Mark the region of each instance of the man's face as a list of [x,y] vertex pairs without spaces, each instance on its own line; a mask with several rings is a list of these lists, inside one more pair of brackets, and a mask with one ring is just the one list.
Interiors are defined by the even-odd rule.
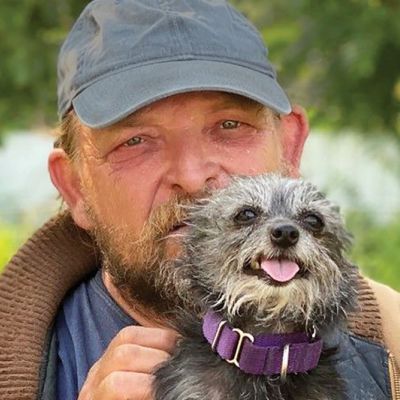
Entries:
[[[107,268],[121,290],[130,291],[125,296],[146,302],[143,297],[150,299],[157,295],[157,290],[138,293],[146,286],[156,285],[155,271],[166,258],[172,258],[176,255],[174,239],[161,240],[167,233],[173,233],[181,217],[177,203],[184,202],[203,196],[210,190],[226,186],[231,175],[254,175],[272,171],[285,170],[282,154],[282,132],[279,118],[258,104],[241,97],[217,92],[198,92],[177,95],[166,98],[142,109],[111,128],[94,130],[82,126],[78,140],[81,155],[78,160],[83,195],[91,228],[102,248]],[[130,273],[137,284],[124,282]]]

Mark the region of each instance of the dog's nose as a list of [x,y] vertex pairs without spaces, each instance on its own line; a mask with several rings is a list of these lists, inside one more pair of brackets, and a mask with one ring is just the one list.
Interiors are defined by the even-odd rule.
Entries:
[[272,242],[282,248],[287,248],[294,245],[298,242],[299,236],[299,230],[293,225],[287,224],[283,224],[277,226],[272,229],[270,234]]

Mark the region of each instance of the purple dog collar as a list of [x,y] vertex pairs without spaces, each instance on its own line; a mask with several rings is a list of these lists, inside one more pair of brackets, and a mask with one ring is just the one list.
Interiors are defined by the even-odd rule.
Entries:
[[305,333],[269,334],[262,334],[255,337],[236,328],[231,328],[218,314],[213,311],[208,311],[203,320],[203,335],[211,345],[213,350],[223,359],[230,363],[235,365],[246,373],[257,375],[281,375],[281,379],[285,379],[287,373],[304,373],[313,369],[318,365],[322,349],[322,339],[313,340]]

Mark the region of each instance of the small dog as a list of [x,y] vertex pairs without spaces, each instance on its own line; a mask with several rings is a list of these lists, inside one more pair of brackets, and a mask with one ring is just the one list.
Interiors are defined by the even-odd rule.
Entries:
[[343,398],[343,383],[328,359],[335,348],[326,348],[325,339],[333,329],[346,329],[346,313],[355,309],[357,268],[345,259],[344,253],[350,244],[350,236],[345,229],[337,208],[311,184],[303,181],[270,175],[247,178],[234,178],[232,184],[190,208],[188,212],[191,229],[184,239],[184,255],[176,263],[172,277],[185,306],[174,315],[175,323],[182,336],[175,353],[155,374],[154,392],[156,400],[266,400],[334,400]]

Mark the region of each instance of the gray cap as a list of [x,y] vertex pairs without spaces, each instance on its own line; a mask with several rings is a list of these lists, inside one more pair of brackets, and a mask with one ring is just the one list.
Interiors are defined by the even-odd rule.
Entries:
[[98,128],[105,127],[119,121],[136,110],[155,101],[171,95],[185,92],[206,90],[230,92],[251,98],[269,107],[279,113],[287,114],[292,110],[287,97],[277,82],[275,72],[267,58],[268,53],[258,32],[246,19],[226,2],[221,0],[94,0],[84,10],[73,27],[60,51],[58,65],[58,107],[62,119],[72,107],[82,122],[89,127]]

